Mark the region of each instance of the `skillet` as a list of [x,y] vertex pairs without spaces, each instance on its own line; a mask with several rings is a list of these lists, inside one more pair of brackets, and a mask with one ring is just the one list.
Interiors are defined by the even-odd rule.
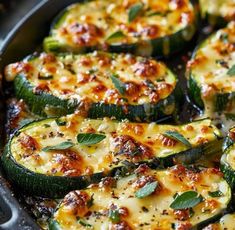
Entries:
[[[8,35],[0,48],[0,74],[7,64],[20,60],[40,47],[43,39],[49,32],[51,22],[56,15],[64,8],[72,3],[79,2],[78,0],[42,0],[20,21]],[[35,222],[18,202],[3,175],[0,167],[0,229],[12,229],[16,230],[25,229],[40,229],[38,225]],[[206,35],[197,36],[193,39],[189,49],[184,51],[184,53],[179,55],[180,58],[173,60],[166,60],[167,63],[178,75],[182,85],[185,89],[185,80],[182,82],[183,78],[185,63],[190,54],[188,51],[191,51],[193,47],[194,49],[196,42]],[[4,103],[6,96],[2,93],[6,91],[7,85],[0,79],[2,84],[0,84],[1,89],[0,92],[0,110],[3,114],[0,118],[0,133],[2,141],[1,148],[4,144],[4,127],[5,111],[6,111]],[[184,122],[189,120],[195,112],[195,111],[190,104],[186,102],[186,106],[183,106],[182,113],[188,115],[183,117]],[[14,190],[15,193],[20,193],[20,191]]]

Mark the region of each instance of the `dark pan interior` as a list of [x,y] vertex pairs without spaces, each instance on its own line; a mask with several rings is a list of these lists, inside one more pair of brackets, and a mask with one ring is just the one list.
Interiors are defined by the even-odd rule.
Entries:
[[[10,63],[20,60],[24,57],[33,52],[40,46],[44,37],[48,34],[51,22],[55,15],[65,7],[71,4],[80,1],[78,0],[43,0],[18,23],[6,39],[0,51],[0,74],[5,66]],[[16,230],[25,229],[40,229],[18,203],[16,199],[12,195],[12,191],[8,188],[4,179],[0,176],[0,229],[12,229]],[[181,54],[177,55],[176,59],[174,55],[171,59],[165,60],[166,62],[178,76],[180,81],[181,86],[185,89],[185,80],[184,75],[186,62],[190,55],[192,50],[199,41],[208,34],[201,33],[199,36],[195,36],[190,46]],[[182,115],[182,121],[188,121],[192,116],[194,114],[198,112],[187,100],[180,110]],[[4,131],[4,105],[0,103],[0,111],[2,111],[2,116],[0,116],[0,124],[3,135]],[[4,101],[4,97],[0,94],[2,101]],[[5,90],[0,90],[1,92]]]
[[[5,65],[15,61],[19,60],[36,50],[36,48],[40,46],[42,40],[48,33],[51,21],[56,14],[65,7],[73,3],[78,2],[78,0],[43,0],[19,22],[9,34],[5,40],[3,45],[0,51],[0,72],[2,72]],[[34,229],[40,229],[31,218],[23,208],[19,205],[18,201],[14,198],[13,193],[9,187],[7,183],[0,173],[0,229],[5,230],[20,230],[25,229],[29,230]],[[1,114],[0,118],[1,132],[3,138],[4,126],[4,97],[1,92],[1,99],[0,108]]]

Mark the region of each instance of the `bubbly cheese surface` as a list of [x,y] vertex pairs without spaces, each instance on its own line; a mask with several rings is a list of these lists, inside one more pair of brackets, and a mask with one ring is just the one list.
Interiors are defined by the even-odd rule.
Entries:
[[[174,131],[182,135],[194,148],[210,142],[217,141],[217,136],[220,136],[218,129],[212,125],[210,120],[204,120],[180,126],[150,124],[142,123],[116,122],[109,119],[95,120],[85,119],[75,114],[60,118],[59,124],[64,124],[58,126],[58,120],[48,119],[38,122],[33,123],[20,130],[11,141],[10,150],[16,162],[32,171],[49,175],[68,176],[77,176],[106,171],[121,165],[124,160],[135,163],[152,160],[156,157],[163,158],[189,149],[191,148],[181,142],[165,136],[166,131]],[[82,145],[78,143],[76,138],[79,133],[93,133],[105,135],[105,139],[96,144],[90,145]],[[63,150],[53,150],[45,152],[43,149],[49,146],[55,146],[67,141],[74,143],[73,147]]]
[[[75,55],[55,56],[51,54],[42,53],[39,57],[33,58],[29,61],[24,61],[9,65],[5,70],[5,75],[7,80],[13,80],[16,76],[25,77],[28,82],[34,87],[33,90],[35,94],[45,93],[53,95],[63,100],[75,101],[77,104],[82,102],[93,103],[102,102],[108,104],[133,104],[156,103],[170,95],[174,90],[177,80],[171,71],[162,63],[149,58],[138,57],[128,54],[112,54],[101,52],[94,52],[86,55]],[[115,85],[113,79],[119,82]]]
[[[63,44],[78,48],[78,47],[103,45],[105,49],[105,44],[126,44],[139,42],[166,36],[177,32],[185,28],[189,25],[193,23],[195,19],[195,15],[193,7],[189,0],[181,0],[177,1],[173,0],[108,0],[95,0],[80,4],[76,4],[69,7],[67,9],[55,25],[51,32],[51,36],[56,40]],[[115,38],[109,39],[114,33],[121,32],[122,36],[115,36]],[[130,11],[134,12],[133,20],[129,21],[129,17]],[[135,9],[139,6],[139,10]]]
[[[53,218],[62,229],[87,229],[83,225],[85,223],[90,225],[91,229],[125,229],[129,230],[134,229],[158,230],[181,229],[189,230],[195,225],[220,213],[228,204],[230,197],[230,189],[228,185],[222,178],[222,174],[214,169],[206,169],[199,172],[192,171],[187,169],[182,166],[176,166],[167,170],[161,171],[155,171],[147,169],[142,165],[135,171],[139,172],[134,175],[121,179],[116,182],[111,178],[106,178],[98,185],[94,185],[83,191],[74,191],[69,193],[64,199],[55,213]],[[203,202],[199,203],[190,210],[194,214],[189,215],[189,209],[181,210],[173,210],[170,206],[174,199],[175,194],[182,194],[183,192],[195,190],[204,198]],[[136,192],[147,184],[157,181],[159,185],[152,194],[141,199],[135,196]],[[109,218],[109,214],[110,210],[115,210],[119,213],[119,220],[113,221]],[[219,191],[223,194],[219,197],[211,197],[208,192]],[[87,201],[93,198],[92,206],[87,207]]]
[[200,0],[200,5],[202,13],[204,14],[208,13],[212,15],[219,16],[220,16],[226,19],[227,20],[234,20],[235,18],[235,1],[233,0]]
[[[205,112],[209,117],[213,117],[213,113],[215,112],[215,98],[217,94],[222,94],[231,93],[235,91],[235,74],[229,74],[229,70],[232,68],[235,63],[235,50],[234,46],[235,38],[235,22],[230,22],[227,27],[218,31],[213,35],[203,42],[196,52],[192,60],[188,64],[192,78],[194,79],[201,90],[201,97],[204,103],[205,107]],[[233,100],[228,104],[226,110],[228,112],[233,112],[234,104]]]

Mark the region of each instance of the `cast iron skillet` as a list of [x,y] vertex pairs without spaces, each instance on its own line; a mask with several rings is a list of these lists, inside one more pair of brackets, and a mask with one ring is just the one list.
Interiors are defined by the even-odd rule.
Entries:
[[[14,28],[8,35],[0,49],[0,74],[5,66],[10,63],[20,60],[27,55],[35,51],[40,45],[44,37],[48,34],[51,22],[58,12],[62,10],[65,7],[73,3],[78,2],[78,0],[42,0],[39,4],[26,15]],[[2,173],[0,171],[0,229],[5,230],[34,230],[40,229],[37,225],[24,209],[19,205],[18,201],[14,198],[13,194],[4,178],[2,177]],[[1,130],[0,129],[1,139],[3,139],[4,133],[4,97],[2,93],[0,93],[0,108],[1,114],[0,118]],[[20,192],[19,190],[14,192]]]
[[[9,34],[0,48],[0,74],[6,65],[13,62],[18,61],[37,50],[40,46],[44,37],[48,34],[51,22],[56,15],[65,7],[73,3],[83,1],[81,0],[43,0],[20,21]],[[40,229],[35,223],[33,219],[22,208],[14,197],[12,191],[8,188],[7,183],[2,176],[1,169],[0,167],[0,230],[14,229],[15,230],[26,230]],[[191,55],[187,51],[191,51],[200,40],[206,36],[201,32],[199,36],[195,36],[188,49],[184,50],[184,53],[178,54],[177,58],[173,57],[170,59],[165,60],[166,62],[173,71],[176,72],[179,78],[181,86],[185,89],[185,80],[184,76],[185,66],[186,59]],[[199,112],[190,104],[186,100],[181,110],[182,118],[182,122],[189,121],[193,114]],[[4,115],[5,111],[4,106],[1,102],[4,102],[4,95],[1,94],[2,90],[0,88],[0,109],[1,113],[0,120],[0,141],[4,136]],[[0,78],[0,87],[2,82]]]

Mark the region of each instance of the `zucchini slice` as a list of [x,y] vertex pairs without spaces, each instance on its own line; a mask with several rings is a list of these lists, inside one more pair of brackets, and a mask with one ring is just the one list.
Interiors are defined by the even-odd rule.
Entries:
[[235,5],[234,0],[199,0],[201,13],[202,17],[206,19],[211,25],[216,26],[225,26],[227,22],[231,21],[235,19]]
[[221,170],[223,171],[224,175],[225,178],[233,189],[235,188],[235,157],[234,159],[235,153],[235,144],[234,146],[235,138],[235,129],[234,127],[229,130],[229,134],[228,135],[225,139],[223,146],[223,151],[224,153],[221,158]]
[[233,230],[235,229],[234,225],[235,221],[235,214],[227,214],[223,216],[218,223],[211,224],[203,229],[204,230]]
[[168,56],[177,51],[181,50],[193,36],[196,30],[197,18],[197,10],[189,0],[172,1],[170,0],[151,0],[147,1],[141,0],[131,0],[126,1],[120,0],[93,0],[75,4],[70,6],[59,14],[52,25],[50,35],[44,41],[44,50],[51,52],[71,52],[80,53],[95,50],[108,50],[112,52],[131,52],[137,55],[146,56],[152,56],[159,55]]
[[[151,170],[144,165],[141,165],[134,174],[116,181],[112,178],[106,177],[97,185],[93,185],[85,190],[76,190],[68,193],[59,205],[51,220],[49,229],[65,230],[66,229],[88,229],[88,227],[95,230],[102,229],[144,229],[148,230],[159,229],[200,229],[200,227],[223,214],[229,203],[231,198],[231,194],[230,187],[224,179],[219,171],[212,168],[197,171],[188,169],[183,166],[177,166],[164,170],[159,171]],[[213,197],[209,195],[219,189],[222,195],[219,197]]]
[[234,96],[235,90],[235,51],[234,47],[235,37],[235,22],[230,22],[226,28],[219,30],[204,41],[196,50],[191,60],[188,64],[188,84],[190,96],[194,103],[202,109],[205,109],[206,116],[213,117],[217,114],[225,113],[234,114],[235,102]]
[[179,126],[140,123],[118,122],[106,118],[102,120],[97,120],[85,119],[77,115],[67,115],[69,116],[58,118],[50,118],[29,124],[18,130],[9,141],[2,158],[3,166],[9,179],[13,181],[16,185],[29,192],[40,196],[57,197],[65,194],[69,191],[86,187],[89,183],[98,181],[102,177],[106,175],[114,175],[129,167],[134,167],[142,162],[148,163],[153,167],[164,167],[178,163],[191,163],[204,154],[214,154],[221,151],[220,131],[212,125],[210,120],[202,120],[188,124]]
[[15,91],[18,98],[23,99],[29,106],[32,112],[44,116],[59,116],[72,113],[78,109],[83,115],[87,115],[91,118],[104,117],[114,117],[119,120],[127,118],[131,120],[139,121],[160,120],[170,116],[175,111],[176,105],[175,96],[177,80],[175,75],[162,63],[148,58],[133,56],[129,54],[113,54],[101,52],[95,52],[83,55],[73,55],[57,56],[43,53],[37,57],[32,57],[17,63],[8,65],[5,70],[5,75],[7,80],[14,80]]

